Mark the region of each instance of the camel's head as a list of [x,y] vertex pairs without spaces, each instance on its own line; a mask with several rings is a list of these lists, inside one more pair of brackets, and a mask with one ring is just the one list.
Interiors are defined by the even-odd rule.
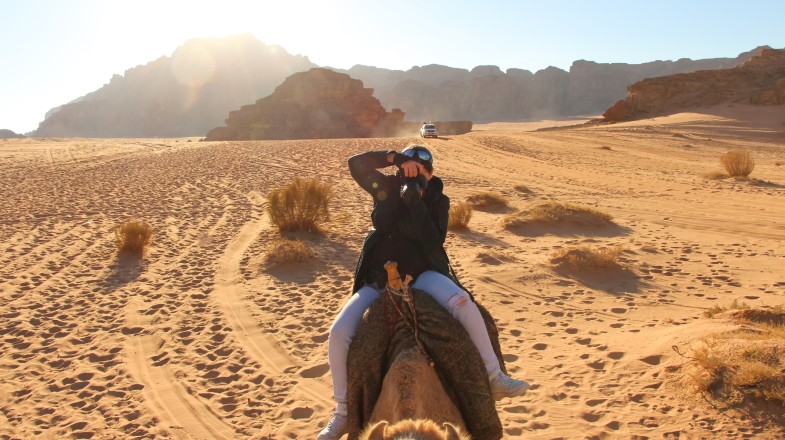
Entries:
[[441,428],[434,421],[425,419],[426,420],[403,420],[391,425],[384,421],[379,422],[374,425],[369,425],[358,438],[361,440],[471,440],[470,436],[464,433],[457,427],[449,423],[444,423]]

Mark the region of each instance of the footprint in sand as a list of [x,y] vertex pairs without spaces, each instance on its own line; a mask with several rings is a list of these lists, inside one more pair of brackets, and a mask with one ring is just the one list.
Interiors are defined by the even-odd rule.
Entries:
[[303,370],[299,373],[302,377],[307,378],[317,378],[322,376],[329,371],[329,364],[323,363]]
[[585,402],[586,405],[590,407],[594,407],[603,403],[607,401],[607,399],[590,399]]
[[640,359],[640,361],[653,366],[655,365],[659,365],[661,361],[662,357],[662,355],[652,355]]
[[292,418],[295,419],[307,419],[311,417],[313,415],[314,411],[313,409],[305,407],[299,407],[292,410]]
[[586,412],[581,414],[581,418],[591,423],[597,422],[599,420],[603,417],[603,414],[599,414],[588,412]]
[[528,408],[524,406],[520,405],[522,406],[515,406],[502,409],[506,412],[515,414],[528,413],[530,412]]

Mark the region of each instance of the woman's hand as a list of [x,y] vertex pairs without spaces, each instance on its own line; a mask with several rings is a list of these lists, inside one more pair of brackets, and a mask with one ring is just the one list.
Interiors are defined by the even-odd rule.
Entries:
[[422,164],[418,162],[413,160],[409,160],[401,164],[400,168],[402,171],[405,177],[415,177],[421,174],[426,174],[425,168]]

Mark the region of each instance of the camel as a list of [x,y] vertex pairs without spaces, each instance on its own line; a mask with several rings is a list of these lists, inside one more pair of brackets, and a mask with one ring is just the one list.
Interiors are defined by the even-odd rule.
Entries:
[[[388,287],[402,295],[388,293],[369,308],[350,347],[348,364],[349,374],[349,439],[455,439],[498,440],[503,436],[484,365],[476,349],[460,323],[425,293],[409,289],[407,281],[402,281],[394,264],[388,263]],[[492,319],[480,306],[500,360],[504,369],[498,342],[498,334]],[[463,432],[467,432],[473,436],[468,438]]]
[[443,423],[441,429],[434,421],[425,419],[427,420],[404,420],[394,424],[390,425],[385,421],[370,425],[360,435],[359,440],[471,440],[471,437],[467,435],[459,428],[449,423]]

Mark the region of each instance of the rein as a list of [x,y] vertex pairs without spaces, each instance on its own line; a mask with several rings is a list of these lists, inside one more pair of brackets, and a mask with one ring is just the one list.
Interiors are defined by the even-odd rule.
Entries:
[[[411,276],[407,275],[405,280],[401,282],[401,277],[397,270],[397,263],[390,261],[384,266],[388,273],[388,279],[386,288],[387,298],[393,305],[401,319],[413,334],[416,344],[432,369],[436,365],[427,352],[419,337],[419,331],[418,320],[415,306],[413,300],[413,295],[409,287],[412,280]],[[412,317],[412,322],[409,321],[398,303],[401,301],[407,304]]]

